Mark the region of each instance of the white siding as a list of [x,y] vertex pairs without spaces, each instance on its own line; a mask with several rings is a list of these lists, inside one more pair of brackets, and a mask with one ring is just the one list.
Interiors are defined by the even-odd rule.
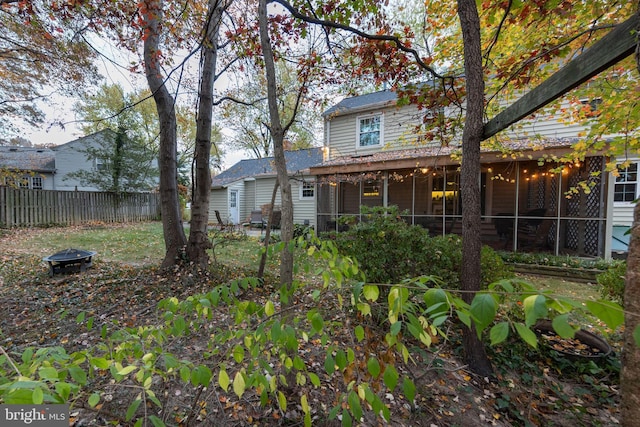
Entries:
[[217,224],[217,220],[215,214],[215,210],[219,211],[223,219],[228,216],[228,190],[227,187],[219,189],[213,189],[210,194],[209,207],[208,222],[211,224]]
[[383,145],[367,148],[357,148],[357,122],[359,118],[367,115],[367,113],[358,113],[342,115],[332,118],[331,122],[324,127],[329,130],[328,143],[330,148],[329,159],[337,158],[335,157],[366,155],[377,151],[413,147],[416,142],[416,138],[413,129],[420,119],[420,113],[414,106],[393,107],[382,110],[375,110],[369,113],[383,113]]
[[[314,189],[314,195],[313,199],[301,199],[301,193],[302,181],[292,181],[291,185],[294,209],[294,224],[304,224],[305,219],[309,221],[309,225],[316,227],[316,211],[317,189]],[[315,177],[304,176],[304,180],[308,182],[315,182]]]
[[[78,150],[82,150],[87,146],[78,141],[68,143],[56,148],[55,149],[56,174],[54,184],[55,190],[62,190],[71,191],[75,190],[84,191],[99,191],[94,187],[88,187],[82,186],[78,180],[66,177],[68,173],[80,170],[93,170],[94,166],[93,161],[87,160],[86,155]],[[82,140],[87,142],[87,138]]]
[[[257,178],[255,182],[255,210],[261,209],[261,206],[265,204],[270,204],[272,196],[274,186],[276,181],[276,177],[270,177],[266,178]],[[280,191],[278,190],[276,196],[275,205],[281,205]]]
[[242,199],[240,215],[241,221],[244,222],[248,218],[250,218],[251,212],[260,208],[256,205],[256,181],[252,179],[246,179],[244,182],[244,194]]
[[[613,208],[612,225],[617,226],[626,226],[630,227],[633,222],[633,214],[635,203],[633,202],[613,202]],[[636,198],[640,197],[640,182],[636,187]],[[640,158],[631,158],[630,160],[633,162],[640,162]],[[611,175],[611,185],[615,185],[615,177]],[[625,161],[622,159],[618,159],[619,162]]]

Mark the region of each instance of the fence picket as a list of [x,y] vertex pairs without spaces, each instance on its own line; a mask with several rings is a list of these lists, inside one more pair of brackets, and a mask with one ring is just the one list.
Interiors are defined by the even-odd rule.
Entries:
[[0,187],[0,228],[43,226],[55,224],[60,225],[75,225],[92,221],[107,222],[119,222],[151,220],[156,220],[160,218],[159,193],[119,194],[99,192],[66,191],[46,190],[35,190],[19,188]]

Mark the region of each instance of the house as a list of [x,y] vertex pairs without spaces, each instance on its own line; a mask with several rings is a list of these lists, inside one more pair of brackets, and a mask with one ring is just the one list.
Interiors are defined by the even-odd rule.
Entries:
[[[216,223],[215,210],[219,211],[223,219],[227,222],[238,224],[248,221],[252,211],[260,210],[263,205],[270,204],[274,187],[276,182],[276,171],[273,158],[263,158],[242,160],[212,179],[211,193],[209,211],[209,222]],[[290,179],[294,209],[294,223],[303,224],[307,222],[313,227],[316,223],[316,196],[315,177],[309,174],[309,168],[322,163],[322,148],[310,148],[293,151],[285,151],[285,156]],[[281,205],[279,190],[276,197],[275,205]]]
[[[633,163],[616,181],[605,170],[606,158],[596,152],[581,162],[555,163],[543,160],[569,154],[583,127],[576,124],[564,125],[552,117],[539,114],[534,121],[523,122],[502,135],[500,141],[482,149],[481,188],[482,241],[494,247],[520,251],[546,251],[550,253],[608,257],[612,250],[613,224],[630,225],[634,198],[638,197],[637,163]],[[319,232],[339,229],[339,219],[346,215],[355,215],[358,219],[360,206],[399,206],[406,222],[426,227],[432,234],[461,233],[461,202],[459,141],[454,140],[445,145],[420,141],[414,131],[416,123],[424,113],[411,104],[398,107],[396,94],[389,90],[345,99],[324,112],[325,141],[323,163],[309,169],[317,182],[317,225]],[[587,178],[591,191],[575,193],[568,199],[565,193]],[[590,172],[600,172],[600,176],[592,176]]]
[[[104,191],[96,185],[90,184],[73,175],[81,171],[96,174],[101,171],[107,172],[110,159],[116,140],[117,134],[109,128],[54,147],[56,172],[55,183],[55,190],[84,191]],[[123,161],[124,170],[121,175],[124,187],[135,187],[135,191],[150,191],[158,186],[159,182],[157,175],[157,159],[153,156],[142,154],[125,146],[124,155],[128,157]],[[108,174],[104,173],[106,182],[111,179]],[[134,185],[127,185],[134,182]],[[132,173],[131,169],[135,169]]]
[[7,171],[9,173],[0,174],[0,185],[16,185],[22,188],[37,189],[44,189],[49,190],[54,189],[54,179],[56,170],[55,163],[55,153],[51,150],[47,148],[17,147],[19,146],[0,146],[0,169]]

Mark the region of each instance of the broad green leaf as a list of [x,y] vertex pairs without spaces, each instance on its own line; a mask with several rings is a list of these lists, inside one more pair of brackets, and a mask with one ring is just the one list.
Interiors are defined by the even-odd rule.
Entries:
[[587,301],[586,305],[590,312],[606,324],[610,329],[614,330],[624,322],[624,312],[621,306],[613,302],[604,300],[600,300],[596,301]]
[[140,405],[142,401],[140,398],[136,398],[129,406],[126,412],[125,419],[126,421],[130,421],[133,417],[134,416],[136,411]]
[[533,325],[538,319],[547,317],[548,311],[546,304],[546,298],[542,295],[532,295],[525,298],[523,302],[523,307],[525,314],[525,324],[529,327]]
[[58,371],[53,367],[42,367],[38,369],[38,374],[40,378],[44,380],[47,379],[57,380],[58,378]]
[[273,316],[275,313],[275,307],[272,301],[270,299],[265,305],[265,314],[268,316]]
[[313,373],[309,372],[307,374],[311,382],[315,387],[319,387],[321,384],[319,377],[319,376]]
[[498,306],[497,302],[491,294],[485,293],[480,293],[475,295],[470,307],[471,316],[474,319],[478,335],[494,320]]
[[402,326],[402,321],[396,321],[396,322],[392,324],[390,328],[390,332],[392,336],[397,336],[401,330]]
[[403,381],[403,392],[407,400],[411,403],[414,401],[416,388],[414,384],[409,378],[405,377]]
[[423,299],[427,307],[427,312],[431,313],[432,316],[444,313],[448,313],[450,309],[450,305],[447,296],[446,292],[441,289],[433,288],[428,290],[427,290],[423,296]]
[[324,365],[326,371],[328,375],[332,375],[335,371],[335,368],[336,364],[334,359],[332,355],[331,354],[327,354]]
[[380,373],[381,369],[380,364],[376,358],[372,357],[368,359],[367,366],[369,374],[375,379],[376,378],[380,375]]
[[207,387],[209,384],[213,375],[209,367],[202,365],[195,367],[191,372],[191,383],[195,386],[201,385]]
[[69,369],[69,373],[72,379],[76,381],[78,384],[82,385],[86,384],[87,380],[87,375],[84,369],[81,368],[77,366],[70,366]]
[[356,422],[359,422],[362,416],[362,408],[360,403],[360,399],[357,393],[351,391],[348,396],[347,400],[352,413]]
[[341,422],[342,427],[352,427],[353,423],[353,421],[347,409],[343,409],[342,416],[342,424]]
[[324,326],[324,321],[322,317],[319,313],[315,313],[312,317],[311,321],[314,331],[318,333],[321,332]]
[[398,383],[399,375],[397,371],[393,365],[387,365],[383,375],[383,379],[384,383],[388,389],[392,392],[394,391]]
[[219,373],[219,375],[218,382],[220,386],[225,392],[227,391],[230,384],[230,379],[226,371],[227,370],[221,369]]
[[633,334],[634,340],[637,347],[640,347],[640,325],[639,325],[634,329]]
[[166,425],[160,418],[154,415],[150,415],[149,418],[151,421],[154,427],[165,427]]
[[71,393],[71,385],[65,382],[59,382],[55,384],[55,389],[56,391],[65,402],[67,401]]
[[287,400],[285,394],[280,391],[278,391],[278,401],[279,407],[282,412],[286,412],[287,406]]
[[372,302],[374,302],[378,299],[379,295],[379,289],[377,285],[365,285],[363,288],[363,294],[365,298],[366,299]]
[[125,367],[117,372],[117,376],[118,375],[124,376],[134,371],[139,368],[135,365],[127,365],[129,366]]
[[92,393],[89,398],[88,401],[88,402],[91,407],[95,407],[98,404],[100,400],[100,394],[98,393]]
[[492,346],[500,343],[504,341],[508,337],[509,333],[509,322],[500,322],[492,327],[490,331],[490,341]]
[[236,362],[237,363],[241,363],[244,359],[245,354],[244,347],[238,344],[234,347],[233,352],[233,357]]
[[336,351],[336,355],[335,358],[336,364],[341,371],[345,369],[347,365],[347,361],[346,354],[343,350],[340,349]]
[[239,397],[237,398],[241,398],[246,388],[244,377],[241,372],[237,372],[235,376],[234,377],[233,383],[233,387],[234,393]]
[[534,332],[522,323],[515,323],[514,325],[518,334],[526,343],[535,348],[537,348],[537,338]]
[[41,387],[36,387],[32,392],[32,400],[35,405],[42,404],[44,400],[44,393]]
[[568,314],[564,314],[555,317],[552,321],[552,325],[554,330],[560,337],[565,339],[569,339],[573,338],[575,334],[575,330],[568,322]]
[[302,409],[305,414],[309,412],[310,410],[309,403],[308,405],[308,400],[306,394],[303,394],[301,397],[301,405]]
[[356,327],[354,331],[355,333],[356,339],[360,342],[364,339],[365,333],[364,328],[360,325],[356,326]]
[[110,365],[110,363],[107,359],[103,358],[91,358],[90,361],[93,366],[99,369],[104,370],[108,369]]

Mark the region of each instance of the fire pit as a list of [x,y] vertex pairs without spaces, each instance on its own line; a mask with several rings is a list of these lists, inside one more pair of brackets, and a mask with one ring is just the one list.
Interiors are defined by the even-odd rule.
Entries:
[[96,253],[96,252],[79,249],[70,248],[58,252],[42,259],[49,264],[49,274],[52,278],[54,274],[80,271],[84,271],[92,265],[92,258]]

